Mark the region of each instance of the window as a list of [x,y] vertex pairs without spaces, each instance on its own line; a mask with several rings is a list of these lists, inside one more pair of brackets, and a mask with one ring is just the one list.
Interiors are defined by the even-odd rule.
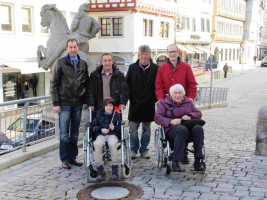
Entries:
[[231,55],[232,57],[231,53],[232,55],[232,49],[230,49],[229,52],[229,62],[231,59]]
[[122,36],[122,18],[113,18],[113,36]]
[[233,49],[233,62],[235,59],[235,49]]
[[12,6],[7,4],[0,4],[0,10],[1,16],[0,20],[1,24],[1,30],[4,31],[11,31],[9,32],[13,31],[13,26],[12,13],[13,9],[12,11]]
[[153,20],[151,20],[143,19],[143,36],[148,36],[152,37],[153,35]]
[[228,53],[227,49],[225,49],[225,61],[227,61],[227,53]]
[[143,36],[147,36],[147,31],[148,33],[147,28],[147,19],[143,19]]
[[115,18],[102,18],[100,19],[101,27],[101,36],[122,36],[123,34],[123,19],[121,17],[117,17]]
[[167,38],[169,37],[169,23],[167,22],[160,22],[160,37]]
[[210,32],[210,20],[208,19],[206,19],[206,32]]
[[149,20],[149,36],[152,37],[153,35],[153,21],[151,20]]
[[185,16],[182,16],[182,27],[180,28],[185,29]]
[[196,31],[196,22],[195,18],[192,18],[192,31]]
[[189,19],[190,21],[189,17],[186,17],[186,28],[185,26],[186,30],[189,30],[190,28],[190,23]]
[[29,33],[33,32],[32,23],[32,8],[28,7],[24,7],[20,8],[22,9],[22,32]]
[[223,61],[223,49],[221,49],[221,61]]
[[201,32],[204,32],[205,30],[205,25],[204,20],[206,19],[202,18],[201,19]]

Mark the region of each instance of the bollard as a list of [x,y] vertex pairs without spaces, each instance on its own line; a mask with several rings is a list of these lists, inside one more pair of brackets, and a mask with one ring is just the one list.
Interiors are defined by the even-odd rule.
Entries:
[[267,156],[267,106],[262,106],[264,107],[261,107],[258,113],[256,129],[256,145],[255,154],[258,155],[263,156]]

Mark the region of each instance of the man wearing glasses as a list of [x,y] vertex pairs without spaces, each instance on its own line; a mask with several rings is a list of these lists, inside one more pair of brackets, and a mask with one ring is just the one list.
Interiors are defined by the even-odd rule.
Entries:
[[178,47],[174,44],[170,44],[167,48],[167,54],[168,58],[167,58],[166,62],[159,67],[156,79],[155,86],[155,90],[156,96],[158,101],[165,98],[168,94],[169,96],[169,91],[170,87],[176,84],[180,84],[184,87],[186,94],[186,96],[193,100],[195,99],[196,95],[197,88],[197,84],[191,68],[189,64],[182,62],[180,57],[179,56]]

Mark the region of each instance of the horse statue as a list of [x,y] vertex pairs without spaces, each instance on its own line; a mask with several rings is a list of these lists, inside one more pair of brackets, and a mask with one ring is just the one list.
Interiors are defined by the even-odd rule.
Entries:
[[40,13],[41,17],[41,26],[46,27],[50,29],[50,36],[47,42],[47,48],[41,45],[38,46],[37,53],[38,66],[46,70],[52,67],[55,61],[60,57],[67,55],[66,47],[66,43],[69,38],[74,38],[78,40],[80,44],[78,45],[80,46],[78,54],[87,61],[88,67],[88,73],[90,70],[95,68],[95,63],[89,55],[89,49],[88,40],[96,36],[100,29],[100,25],[97,21],[92,18],[88,16],[87,12],[89,11],[89,5],[87,3],[80,5],[79,12],[75,16],[72,23],[72,31],[70,31],[65,18],[62,13],[62,12],[57,9],[55,4],[49,4],[43,5]]

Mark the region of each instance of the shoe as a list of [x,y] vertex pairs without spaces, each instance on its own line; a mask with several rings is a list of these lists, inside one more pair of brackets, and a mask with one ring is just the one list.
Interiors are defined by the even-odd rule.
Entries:
[[175,172],[181,172],[182,171],[177,161],[173,161],[172,164],[172,171]]
[[194,164],[194,169],[197,171],[205,171],[205,168],[204,164],[199,161],[195,161]]
[[186,156],[184,156],[183,159],[182,164],[190,164],[190,161],[188,157]]
[[141,157],[145,159],[149,159],[151,157],[148,155],[148,151],[144,152],[142,155],[141,153]]
[[137,157],[137,152],[131,151],[131,158],[133,159]]
[[69,163],[70,162],[65,161],[67,162],[62,162],[62,168],[65,169],[71,169],[71,167]]
[[118,165],[112,165],[112,173],[111,180],[118,180]]
[[80,163],[75,160],[72,160],[68,162],[72,165],[78,166],[82,166],[83,164],[84,163]]
[[105,179],[106,177],[106,173],[104,172],[104,168],[102,164],[101,166],[97,166],[97,180],[100,181]]

